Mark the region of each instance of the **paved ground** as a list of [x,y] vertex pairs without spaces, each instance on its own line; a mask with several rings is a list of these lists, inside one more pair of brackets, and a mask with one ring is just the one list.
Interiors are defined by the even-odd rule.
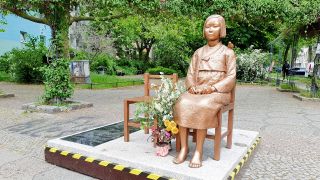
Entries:
[[[92,178],[46,163],[43,152],[46,141],[50,139],[118,121],[122,120],[123,107],[122,102],[124,98],[137,96],[143,94],[143,86],[104,90],[76,90],[74,99],[95,103],[94,107],[87,109],[53,115],[38,113],[25,113],[20,109],[22,104],[35,101],[42,92],[42,86],[28,85],[18,85],[0,82],[0,88],[8,93],[14,93],[17,97],[4,99],[0,99],[0,179],[75,179],[86,180]],[[262,137],[261,142],[249,160],[241,170],[235,179],[320,179],[320,150],[319,146],[320,136],[320,103],[312,102],[302,102],[294,99],[290,93],[283,93],[276,91],[274,87],[244,86],[238,86],[236,98],[235,128],[259,131]]]

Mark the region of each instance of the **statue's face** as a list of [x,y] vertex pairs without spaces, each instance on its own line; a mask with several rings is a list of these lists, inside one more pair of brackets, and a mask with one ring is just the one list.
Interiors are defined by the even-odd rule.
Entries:
[[220,39],[220,36],[221,24],[218,18],[213,18],[209,19],[206,23],[204,27],[205,28],[204,30],[205,38],[209,41]]

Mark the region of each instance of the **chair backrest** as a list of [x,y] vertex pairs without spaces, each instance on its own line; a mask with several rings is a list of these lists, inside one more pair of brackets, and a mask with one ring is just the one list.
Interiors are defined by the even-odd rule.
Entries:
[[[146,96],[150,96],[151,85],[150,80],[151,79],[161,79],[161,75],[152,75],[148,73],[145,73],[144,76],[144,95]],[[178,75],[175,73],[171,75],[163,75],[164,77],[169,78],[171,79],[173,83],[177,83],[178,81]]]

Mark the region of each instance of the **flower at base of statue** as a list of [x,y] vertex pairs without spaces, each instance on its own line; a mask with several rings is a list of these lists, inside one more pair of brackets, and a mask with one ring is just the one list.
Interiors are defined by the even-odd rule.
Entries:
[[178,134],[179,131],[177,127],[173,127],[175,128],[172,128],[171,132],[175,135]]
[[164,121],[164,125],[167,127],[169,125],[170,121],[171,120],[165,119]]
[[[171,79],[169,79],[162,75],[161,80],[161,84],[157,86],[153,84],[151,85],[155,90],[155,95],[153,97],[151,102],[138,103],[135,112],[135,117],[140,123],[142,127],[140,128],[151,127],[154,120],[157,120],[157,126],[151,128],[152,132],[151,139],[152,137],[152,142],[156,142],[157,145],[162,144],[170,144],[171,140],[175,138],[175,136],[179,131],[176,122],[172,121],[173,117],[173,108],[175,103],[178,99],[182,93],[186,92],[185,87],[181,84],[177,83],[177,84],[173,83]],[[157,154],[162,155],[167,154],[162,151]]]
[[166,120],[165,119],[164,124],[166,128],[166,131],[170,132],[174,135],[176,135],[179,131],[177,127],[177,124],[173,121]]

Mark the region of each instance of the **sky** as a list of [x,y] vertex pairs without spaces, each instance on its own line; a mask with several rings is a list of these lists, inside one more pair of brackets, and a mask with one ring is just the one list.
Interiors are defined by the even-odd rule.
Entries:
[[30,21],[19,17],[14,15],[9,15],[5,17],[7,24],[2,26],[5,30],[5,32],[0,32],[0,55],[1,55],[5,52],[10,50],[15,47],[22,47],[22,45],[20,42],[21,34],[20,36],[20,31],[24,31],[33,36],[46,35],[47,43],[51,36],[51,32],[49,26],[48,26]]

